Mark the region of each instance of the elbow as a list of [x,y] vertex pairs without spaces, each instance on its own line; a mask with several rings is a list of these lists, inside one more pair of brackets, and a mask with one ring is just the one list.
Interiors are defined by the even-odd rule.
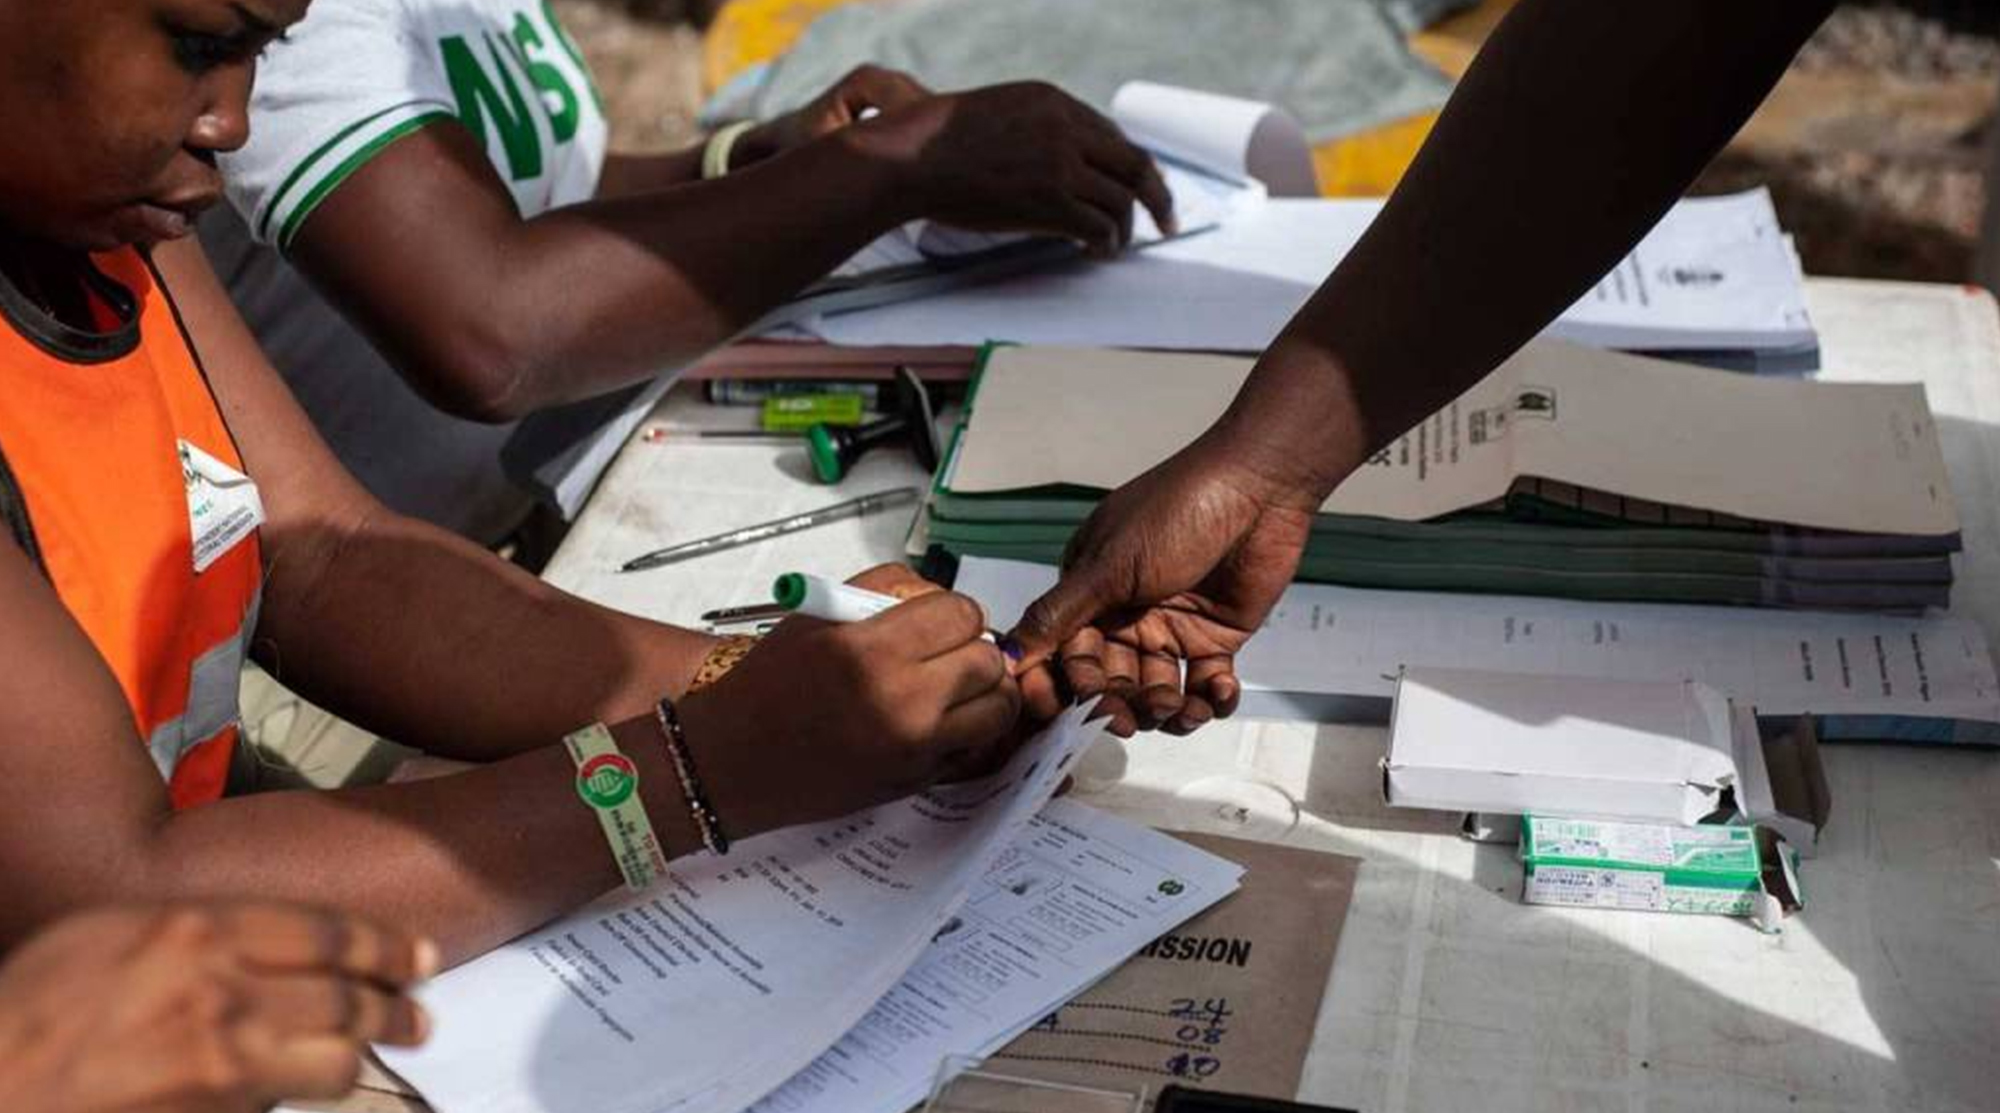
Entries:
[[531,386],[537,381],[542,357],[518,329],[493,316],[474,314],[442,327],[434,323],[401,361],[405,377],[433,405],[454,417],[485,424],[504,424],[519,420],[541,407]]

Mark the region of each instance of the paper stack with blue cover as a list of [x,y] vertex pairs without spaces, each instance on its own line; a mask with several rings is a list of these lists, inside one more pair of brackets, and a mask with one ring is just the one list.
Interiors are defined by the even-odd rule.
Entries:
[[[1932,418],[1921,385],[1829,383],[1720,374],[1682,364],[1540,340],[1373,458],[1329,496],[1316,519],[1298,578],[1357,587],[1552,596],[1577,599],[1914,612],[1948,603],[1960,528]],[[995,347],[985,354],[972,395],[913,541],[959,554],[1053,563],[1097,499],[1187,444],[1222,413],[1252,365],[1246,358],[1097,349]]]

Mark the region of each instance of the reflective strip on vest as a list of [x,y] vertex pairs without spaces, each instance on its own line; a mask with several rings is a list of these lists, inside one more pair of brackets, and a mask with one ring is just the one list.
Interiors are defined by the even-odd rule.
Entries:
[[164,780],[171,782],[180,760],[189,750],[238,724],[240,717],[240,677],[256,627],[261,603],[261,594],[254,598],[242,624],[234,635],[203,653],[192,665],[186,708],[179,717],[159,724],[148,739],[148,749]]

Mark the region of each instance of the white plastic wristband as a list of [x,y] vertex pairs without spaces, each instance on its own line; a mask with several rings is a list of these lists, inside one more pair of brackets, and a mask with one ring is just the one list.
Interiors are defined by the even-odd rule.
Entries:
[[711,135],[704,147],[702,158],[702,176],[705,181],[725,176],[730,170],[730,156],[738,140],[757,125],[755,121],[745,120],[726,125]]

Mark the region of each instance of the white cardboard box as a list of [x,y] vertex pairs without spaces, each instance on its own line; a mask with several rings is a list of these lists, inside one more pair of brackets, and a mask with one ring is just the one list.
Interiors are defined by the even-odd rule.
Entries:
[[1828,792],[1809,718],[1760,725],[1752,708],[1735,704],[1712,687],[1687,680],[1633,681],[1411,667],[1399,679],[1384,770],[1384,795],[1391,805],[1513,817],[1527,813],[1683,825],[1705,820],[1751,822],[1768,827],[1803,854],[1810,854],[1829,810]]

